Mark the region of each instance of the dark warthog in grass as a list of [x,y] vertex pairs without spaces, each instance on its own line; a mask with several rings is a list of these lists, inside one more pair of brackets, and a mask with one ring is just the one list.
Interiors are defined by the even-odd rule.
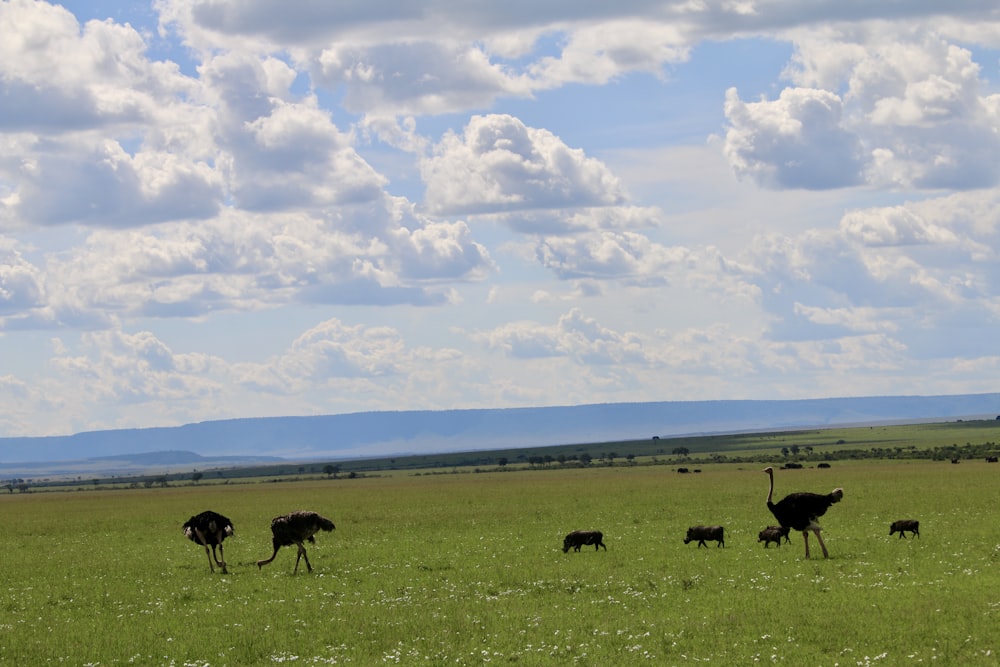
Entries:
[[564,553],[568,552],[571,547],[576,551],[580,551],[582,546],[587,545],[595,545],[595,550],[599,550],[601,546],[606,550],[606,546],[603,542],[603,534],[599,531],[588,531],[576,530],[566,535],[564,539],[563,548]]
[[780,547],[782,539],[789,543],[789,528],[778,526],[770,526],[759,532],[759,542],[763,541],[766,549],[771,541]]
[[907,530],[917,537],[919,537],[919,521],[917,520],[907,519],[909,520],[898,520],[892,523],[890,529],[890,536],[897,532],[898,532],[900,538],[904,538]]
[[724,530],[722,526],[693,526],[688,529],[684,543],[687,544],[693,541],[698,541],[698,547],[707,546],[705,541],[717,541],[717,547],[724,547]]
[[785,527],[778,525],[771,525],[766,528],[769,530],[774,530],[779,532],[783,538],[784,543],[790,543],[789,535],[790,531],[790,527]]

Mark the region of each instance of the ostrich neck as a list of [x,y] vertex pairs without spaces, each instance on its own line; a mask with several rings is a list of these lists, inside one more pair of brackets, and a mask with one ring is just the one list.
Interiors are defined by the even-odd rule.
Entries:
[[770,482],[768,495],[767,498],[767,505],[769,506],[773,504],[773,472],[769,471],[768,472]]

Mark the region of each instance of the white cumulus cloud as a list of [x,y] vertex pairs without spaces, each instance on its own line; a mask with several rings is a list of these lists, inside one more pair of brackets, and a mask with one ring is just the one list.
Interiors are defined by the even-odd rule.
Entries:
[[422,171],[427,186],[426,201],[428,207],[438,213],[484,213],[565,206],[579,207],[622,203],[625,196],[620,182],[600,161],[586,156],[582,150],[570,148],[549,131],[528,127],[516,118],[506,115],[473,116],[461,135],[448,133],[435,149],[434,154],[423,162]]

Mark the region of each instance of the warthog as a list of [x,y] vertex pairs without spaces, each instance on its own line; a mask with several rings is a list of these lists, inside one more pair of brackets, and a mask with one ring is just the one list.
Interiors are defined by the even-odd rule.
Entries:
[[779,531],[783,538],[785,543],[790,543],[789,535],[790,533],[790,528],[777,525],[772,525],[767,528]]
[[774,542],[779,548],[783,537],[786,542],[789,542],[789,528],[778,526],[769,526],[759,533],[759,542],[763,541],[765,544],[765,548],[767,548],[770,542]]
[[908,520],[897,520],[892,523],[890,529],[890,536],[898,531],[900,538],[904,538],[907,530],[917,537],[919,537],[919,521],[910,519]]
[[687,544],[693,541],[698,541],[698,547],[706,546],[705,540],[713,541],[717,541],[717,547],[724,547],[724,530],[722,526],[693,526],[688,529],[684,543]]
[[597,552],[602,547],[607,550],[606,546],[603,542],[603,534],[599,531],[590,531],[576,530],[566,535],[564,539],[563,548],[564,553],[568,552],[570,548],[574,548],[578,553],[583,545],[594,545]]

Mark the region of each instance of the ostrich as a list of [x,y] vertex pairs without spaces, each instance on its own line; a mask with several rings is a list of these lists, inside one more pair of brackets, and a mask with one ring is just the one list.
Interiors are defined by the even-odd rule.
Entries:
[[808,535],[809,531],[813,532],[818,540],[822,549],[824,557],[828,557],[828,553],[821,536],[821,528],[817,522],[817,518],[824,515],[831,505],[840,501],[843,496],[843,488],[837,488],[829,494],[824,495],[805,492],[791,493],[777,503],[772,502],[773,488],[773,470],[770,466],[762,470],[770,476],[770,487],[767,499],[767,506],[782,527],[786,527],[802,532],[804,537],[806,558],[810,558]]
[[293,574],[297,573],[300,558],[304,559],[309,572],[312,571],[303,542],[315,543],[314,534],[321,530],[329,532],[335,528],[334,522],[312,511],[296,511],[288,514],[276,517],[272,520],[271,529],[273,536],[272,542],[274,550],[270,558],[257,561],[259,569],[274,560],[281,547],[294,544],[298,546],[298,553]]
[[[191,517],[183,526],[184,535],[194,542],[203,545],[210,565],[210,571],[214,573],[213,558],[220,567],[223,574],[228,574],[223,551],[223,540],[234,535],[232,523],[227,517],[212,511],[205,511],[197,515]],[[216,546],[221,559],[216,557]],[[208,552],[211,545],[211,553]]]

